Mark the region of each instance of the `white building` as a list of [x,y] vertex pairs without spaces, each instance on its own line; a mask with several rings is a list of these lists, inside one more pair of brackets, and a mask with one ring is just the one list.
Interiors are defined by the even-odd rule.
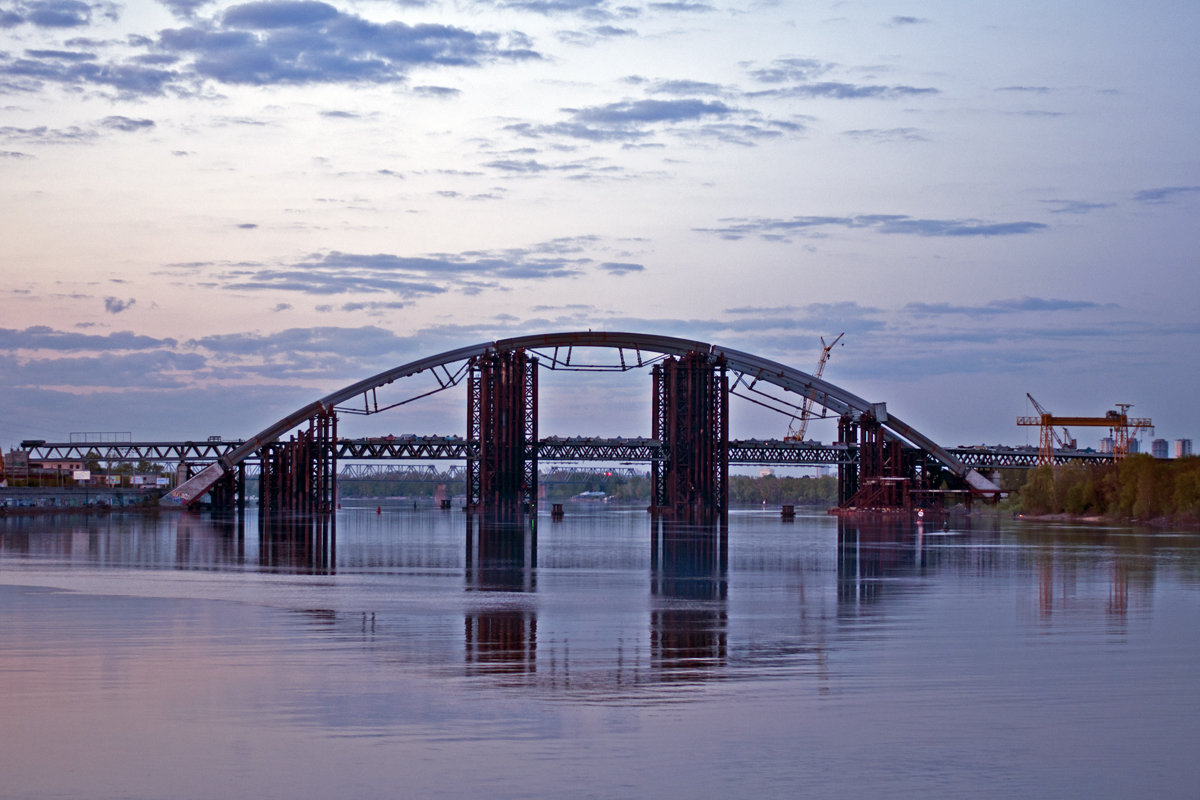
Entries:
[[1190,456],[1193,454],[1192,439],[1175,439],[1174,456],[1176,458],[1180,458],[1186,456]]

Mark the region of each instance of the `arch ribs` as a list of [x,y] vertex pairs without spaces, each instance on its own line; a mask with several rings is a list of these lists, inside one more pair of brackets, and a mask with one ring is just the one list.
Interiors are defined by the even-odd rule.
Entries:
[[[485,342],[418,359],[387,370],[347,386],[302,407],[275,422],[163,498],[166,504],[186,505],[196,501],[235,466],[305,422],[337,411],[339,406],[393,382],[430,370],[442,368],[446,378],[439,378],[445,388],[458,382],[461,373],[451,373],[446,367],[480,356],[524,350],[541,356],[542,365],[551,369],[587,369],[586,364],[571,364],[576,349],[607,348],[621,352],[621,363],[609,369],[632,369],[649,365],[658,358],[643,360],[642,353],[681,357],[691,353],[703,353],[712,361],[723,360],[729,370],[747,376],[752,382],[764,382],[801,397],[807,397],[840,417],[865,418],[876,422],[888,433],[921,450],[974,489],[988,493],[999,488],[927,436],[888,412],[885,403],[872,403],[843,388],[798,369],[745,352],[696,340],[634,332],[581,331],[529,335]],[[634,364],[625,363],[625,351],[635,354]]]

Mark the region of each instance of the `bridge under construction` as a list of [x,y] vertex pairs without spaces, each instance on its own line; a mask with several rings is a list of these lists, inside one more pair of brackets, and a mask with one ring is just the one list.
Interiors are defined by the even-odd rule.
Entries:
[[[1001,489],[978,470],[1034,464],[1038,453],[1013,449],[946,449],[899,419],[881,402],[871,402],[814,375],[754,355],[698,341],[643,334],[586,331],[528,336],[483,343],[423,358],[374,375],[306,405],[245,440],[171,443],[35,443],[31,457],[56,458],[85,454],[104,460],[174,461],[198,470],[163,498],[166,504],[187,506],[207,495],[215,506],[232,510],[245,505],[247,468],[257,467],[260,514],[321,514],[335,508],[339,463],[361,461],[456,461],[466,463],[467,510],[511,518],[536,507],[539,462],[590,461],[648,465],[651,478],[651,510],[664,518],[700,522],[722,518],[728,510],[729,465],[826,466],[838,470],[838,508],[895,511],[943,505],[949,495],[966,500],[997,497]],[[650,438],[538,437],[538,375],[545,371],[650,371]],[[466,436],[338,437],[338,416],[380,414],[465,382],[466,386]],[[789,440],[729,439],[730,397],[745,399],[792,419],[815,404],[838,421],[838,440],[831,445]],[[419,375],[434,383],[406,391]],[[1086,454],[1061,454],[1062,460],[1088,458]]]

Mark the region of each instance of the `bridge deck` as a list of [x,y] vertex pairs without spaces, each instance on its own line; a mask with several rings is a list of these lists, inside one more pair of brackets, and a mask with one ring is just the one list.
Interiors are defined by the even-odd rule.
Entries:
[[[242,441],[180,442],[62,443],[39,443],[29,449],[29,461],[87,461],[210,464],[243,445]],[[477,453],[477,444],[458,436],[375,437],[337,440],[338,461],[463,461]],[[855,462],[857,447],[840,444],[751,439],[729,441],[729,464],[772,466],[831,466]],[[538,461],[581,461],[651,463],[661,458],[661,443],[651,438],[545,437],[538,444]],[[1038,466],[1037,448],[990,447],[948,449],[966,465],[975,469],[1022,468]],[[1110,453],[1055,450],[1055,463],[1107,463],[1113,459]]]

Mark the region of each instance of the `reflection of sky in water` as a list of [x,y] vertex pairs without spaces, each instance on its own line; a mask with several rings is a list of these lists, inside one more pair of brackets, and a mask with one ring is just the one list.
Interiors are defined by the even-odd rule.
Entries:
[[0,728],[0,797],[208,797],[232,793],[270,797],[381,796],[558,796],[565,788],[593,796],[791,795],[799,785],[822,797],[868,791],[906,794],[1186,796],[1200,776],[1190,751],[1197,737],[1200,541],[1187,535],[1155,539],[1124,530],[1039,529],[980,519],[949,531],[848,525],[819,516],[784,524],[772,514],[734,514],[725,548],[715,534],[652,527],[644,512],[578,514],[529,534],[475,528],[469,539],[461,511],[340,515],[336,535],[294,529],[261,536],[251,521],[241,535],[196,517],[33,518],[0,520],[0,664],[6,708]]

